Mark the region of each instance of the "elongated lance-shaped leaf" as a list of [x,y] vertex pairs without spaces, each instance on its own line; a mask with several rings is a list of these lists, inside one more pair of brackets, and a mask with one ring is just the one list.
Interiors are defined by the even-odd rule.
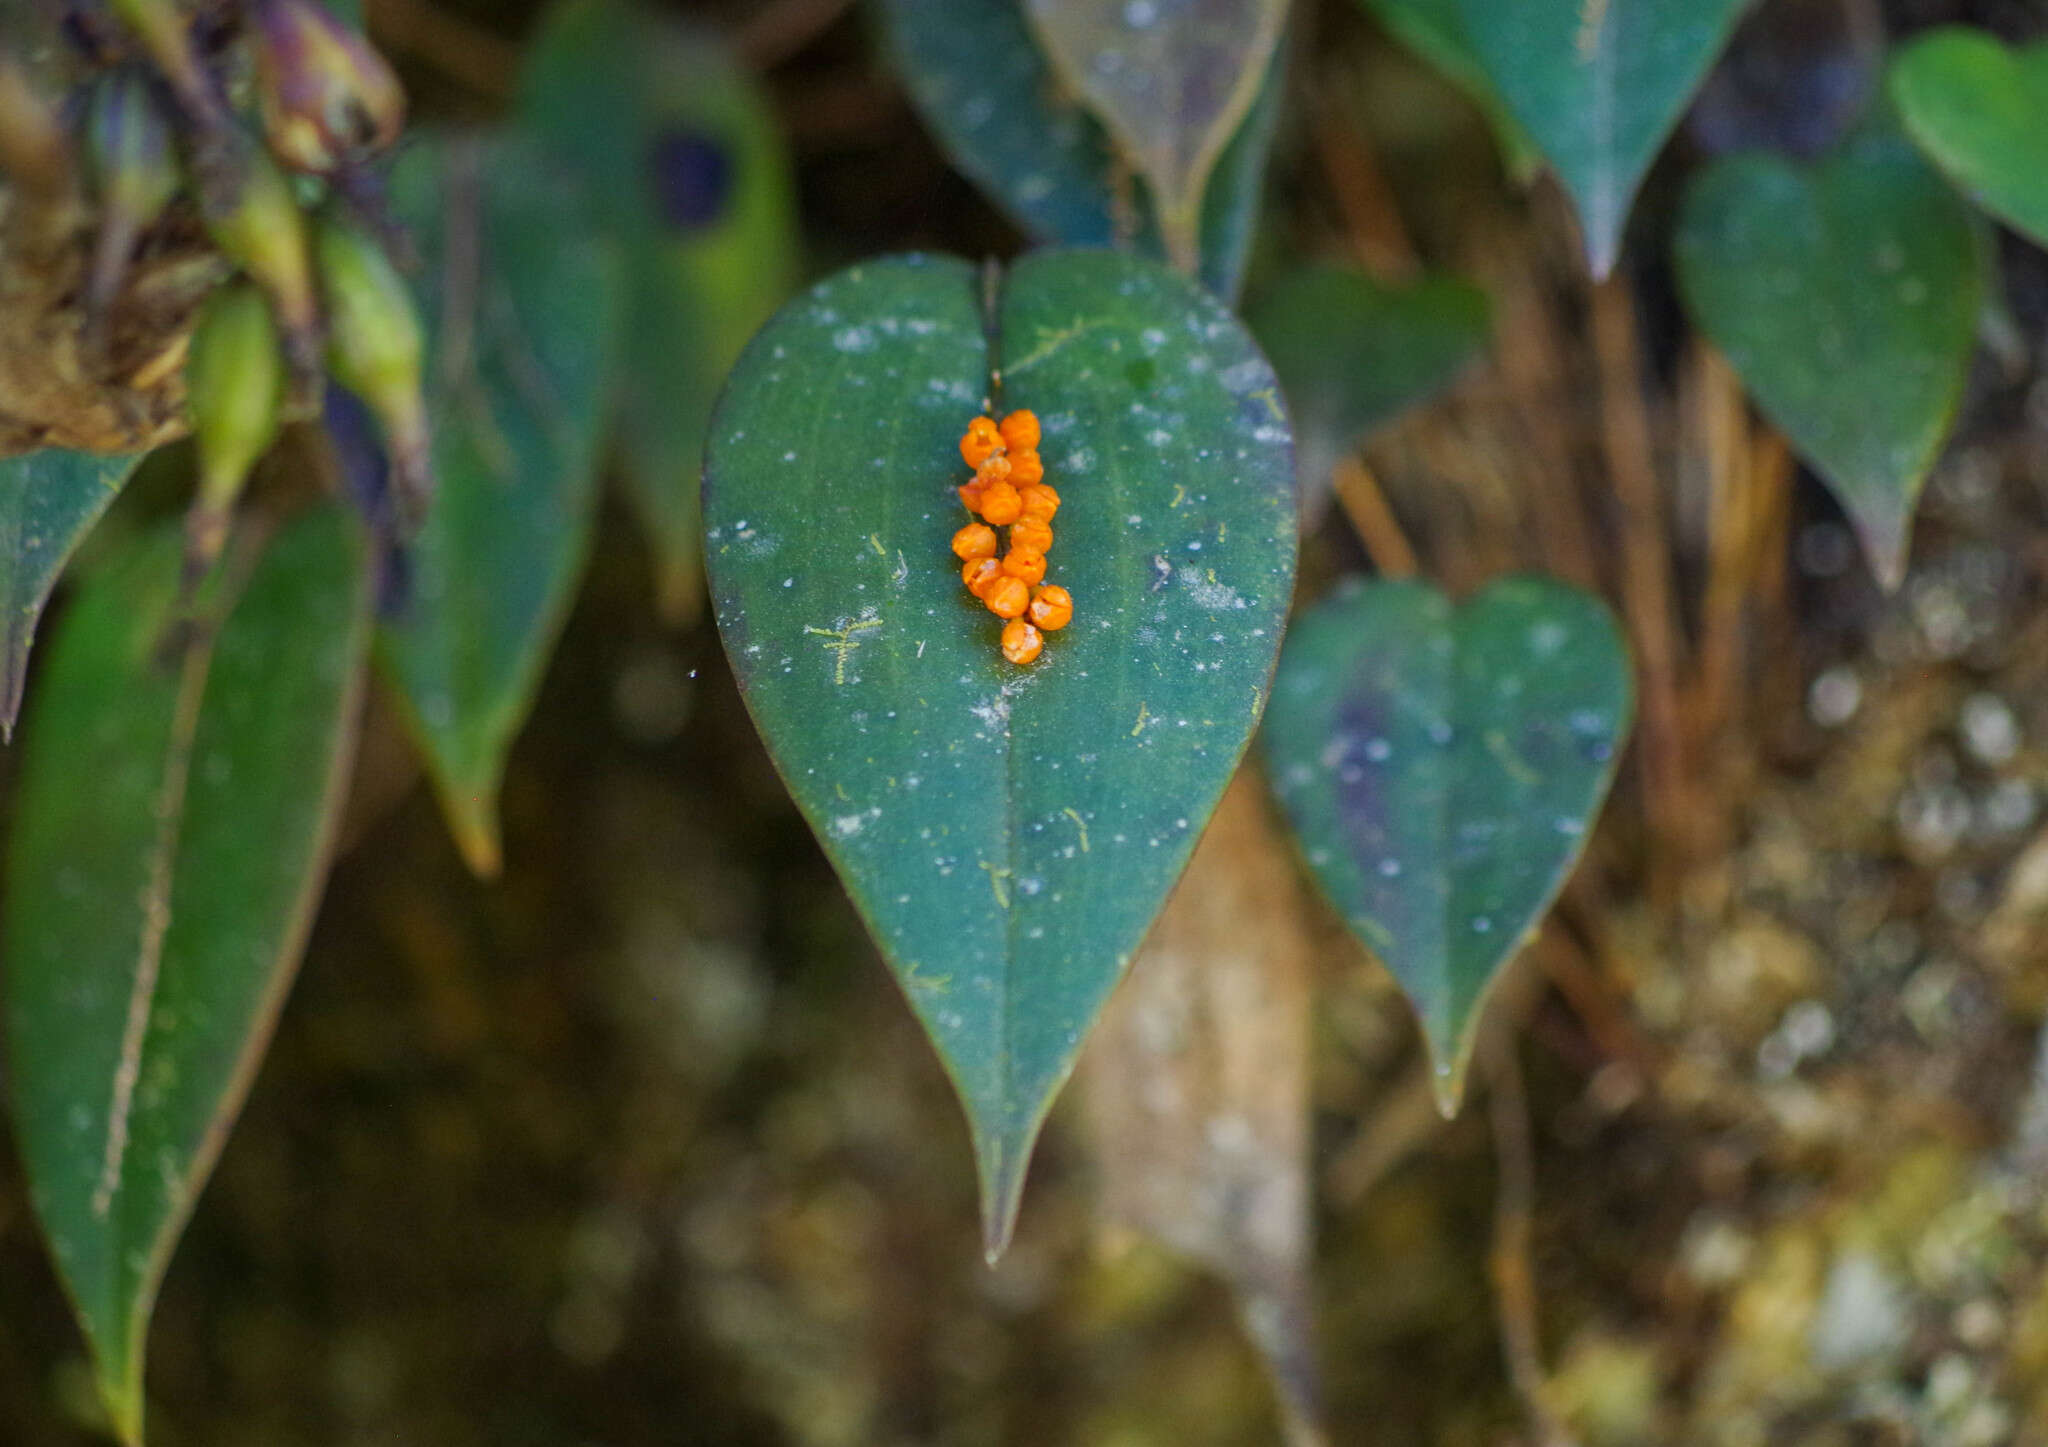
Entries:
[[1151,187],[1168,256],[1184,273],[1198,273],[1202,199],[1211,173],[1226,144],[1249,113],[1284,26],[1287,0],[1025,0],[1025,11],[1057,72],[1083,97]]
[[90,1345],[99,1385],[123,1440],[141,1441],[144,1341],[158,1282],[249,1084],[304,944],[346,778],[368,643],[368,569],[353,520],[325,505],[287,525],[255,558],[236,550],[203,610],[208,621],[181,663],[163,659],[164,630],[176,617],[182,544],[176,535],[152,534],[87,578],[56,633],[24,726],[24,766],[5,873],[6,1029],[14,1121],[35,1207]]
[[497,798],[507,753],[528,712],[584,564],[597,500],[600,445],[614,381],[624,293],[615,249],[589,225],[582,194],[529,139],[503,135],[487,141],[415,139],[392,177],[393,206],[409,226],[423,259],[419,296],[430,331],[428,385],[438,496],[414,551],[410,607],[380,631],[379,654],[394,681],[456,840],[474,870],[495,873],[500,857]]
[[[1021,0],[880,0],[902,76],[922,117],[957,166],[1038,241],[1074,245],[1130,245],[1150,256],[1166,256],[1154,199],[1142,180],[1128,186],[1129,168],[1118,161],[1113,141],[1074,93],[1055,77],[1024,16]],[[1237,295],[1248,258],[1283,85],[1283,48],[1276,46],[1255,102],[1218,160],[1202,200],[1200,276],[1213,292],[1229,301]]]
[[2008,47],[1986,31],[1952,25],[1929,32],[1898,51],[1890,64],[1889,87],[1905,128],[1915,143],[1976,203],[2041,246],[2048,247],[2048,39],[2023,47]]
[[[1008,1239],[1033,1141],[1085,1035],[1185,862],[1261,711],[1293,581],[1296,517],[1288,429],[1273,375],[1242,328],[1208,293],[1151,262],[1113,252],[1034,253],[991,284],[962,262],[910,256],[844,271],[788,305],[744,353],[715,416],[706,477],[707,558],[720,630],[755,722],[953,1077],[974,1135],[991,1253]],[[968,477],[957,444],[1001,369],[1000,408],[1031,408],[1042,421],[1045,477],[1062,495],[1046,578],[1072,591],[1076,616],[1027,668],[1003,660],[999,622],[966,592],[948,540],[968,519],[953,490]]]
[[1451,1114],[1461,1098],[1481,1008],[1494,979],[1534,930],[1576,858],[1608,787],[1631,720],[1633,692],[1625,645],[1606,607],[1589,595],[1550,580],[1523,576],[1496,582],[1459,608],[1427,584],[1410,581],[1347,584],[1297,621],[1282,658],[1264,738],[1274,781],[1314,875],[1358,938],[1394,974],[1416,1010],[1432,1058],[1440,1105]]
[[139,459],[134,456],[102,456],[58,449],[48,449],[0,461],[0,735],[10,736],[20,707],[28,656],[44,606],[69,557],[118,492]]
[[1895,588],[1905,575],[1914,505],[1961,404],[1985,289],[1983,260],[1970,212],[1902,138],[1867,132],[1812,168],[1761,155],[1732,156],[1700,172],[1685,197],[1674,247],[1681,290],[1694,320],[1727,357],[1754,398],[1828,484],[1853,522],[1874,573],[1885,589]]
[[798,250],[791,166],[766,100],[713,36],[672,22],[629,0],[572,0],[553,9],[529,51],[521,88],[520,119],[587,184],[600,222],[621,243],[629,290],[620,420],[625,483],[654,553],[661,606],[670,620],[685,621],[699,609],[702,581],[699,494],[705,432],[717,391],[746,341],[795,286]]
[[1617,259],[1625,221],[1645,173],[1733,30],[1748,0],[1457,0],[1463,32],[1507,106],[1537,144],[1576,206],[1593,274],[1605,278]]

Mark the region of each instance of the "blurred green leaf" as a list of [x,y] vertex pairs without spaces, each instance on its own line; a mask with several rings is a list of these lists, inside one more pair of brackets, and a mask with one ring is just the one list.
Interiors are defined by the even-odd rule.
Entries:
[[1866,134],[1811,169],[1761,155],[1728,157],[1698,174],[1686,194],[1675,244],[1680,287],[1696,323],[1727,356],[1756,400],[1825,480],[1854,522],[1873,570],[1886,589],[1896,587],[1905,572],[1913,507],[1960,405],[1985,292],[1982,261],[1969,211],[1900,137]]
[[600,223],[621,242],[629,295],[623,376],[621,431],[627,487],[653,547],[662,611],[676,622],[697,612],[702,585],[699,489],[705,432],[718,388],[746,341],[794,286],[799,260],[791,167],[766,100],[717,40],[623,0],[572,0],[552,10],[528,53],[520,105],[523,120],[571,171],[586,179]]
[[422,257],[421,304],[431,332],[428,383],[438,497],[412,552],[413,593],[405,613],[382,628],[379,645],[458,843],[474,870],[492,874],[499,864],[498,791],[511,743],[528,712],[584,564],[596,505],[600,443],[608,414],[625,294],[615,249],[591,226],[584,196],[528,139],[503,134],[488,140],[415,139],[392,176],[392,205],[411,230]]
[[10,736],[20,706],[29,652],[43,608],[72,552],[111,502],[139,460],[136,456],[106,457],[54,448],[0,461],[0,735]]
[[160,658],[159,645],[175,615],[182,547],[175,533],[154,533],[85,580],[56,632],[25,726],[24,765],[6,872],[6,1020],[14,1121],[36,1208],[89,1341],[100,1387],[122,1438],[141,1441],[145,1331],[159,1281],[258,1063],[300,954],[323,878],[353,741],[368,634],[368,572],[355,525],[339,507],[324,506],[292,523],[255,556],[236,551],[203,613],[210,620],[181,662]]
[[1262,294],[1247,311],[1247,321],[1276,368],[1293,419],[1300,476],[1305,493],[1326,488],[1337,459],[1373,429],[1446,386],[1487,341],[1488,305],[1484,291],[1458,279],[1434,276],[1399,287],[1385,286],[1351,268],[1318,264],[1289,273]]
[[1746,0],[1586,0],[1578,5],[1552,0],[1456,0],[1465,34],[1501,96],[1543,153],[1577,207],[1591,270],[1602,278],[1613,269],[1631,204],[1644,175],[1745,8]]
[[1460,607],[1420,581],[1350,583],[1297,620],[1282,657],[1263,739],[1275,785],[1317,880],[1358,937],[1396,977],[1418,1014],[1433,1060],[1440,1103],[1448,1114],[1460,1100],[1481,1007],[1496,976],[1530,936],[1569,872],[1612,779],[1633,711],[1630,664],[1619,630],[1597,598],[1548,579],[1522,577],[1497,581]]
[[[715,417],[706,481],[707,555],[720,630],[753,716],[792,791],[852,894],[956,1083],[975,1138],[990,1251],[1007,1240],[1034,1138],[1091,1025],[1188,857],[1261,710],[1292,586],[1297,529],[1288,430],[1273,375],[1241,327],[1210,295],[1150,261],[1107,251],[1048,251],[1017,263],[985,316],[983,276],[953,259],[895,258],[847,270],[789,304],[742,356]],[[1001,625],[965,591],[948,539],[968,518],[952,490],[967,478],[957,439],[982,406],[994,364],[1002,369],[1001,409],[1032,408],[1043,422],[1046,478],[1063,494],[1048,579],[1072,590],[1076,617],[1028,668],[1007,664],[997,647]]]
[[1199,274],[1203,198],[1219,156],[1251,110],[1284,28],[1287,0],[1024,0],[1026,15],[1054,68],[1113,135],[1125,157],[1149,181],[1168,258],[1189,275]]
[[[912,100],[955,164],[1037,240],[1080,246],[1133,244],[1150,256],[1166,255],[1152,198],[1141,181],[1133,184],[1129,203],[1118,196],[1121,165],[1103,128],[1053,74],[1025,19],[1020,0],[881,0],[881,9]],[[1225,300],[1235,300],[1248,258],[1280,99],[1284,58],[1277,46],[1255,103],[1218,160],[1203,200],[1200,273],[1205,285]]]
[[1435,69],[1462,92],[1483,115],[1493,133],[1508,175],[1519,184],[1527,184],[1541,167],[1541,154],[1500,96],[1466,36],[1456,0],[1361,0],[1361,4],[1394,38]]
[[1981,207],[2044,247],[2048,247],[2048,39],[2023,48],[2009,48],[1987,32],[1952,25],[1926,33],[1898,51],[1891,64],[1889,87],[1906,129],[1916,144]]

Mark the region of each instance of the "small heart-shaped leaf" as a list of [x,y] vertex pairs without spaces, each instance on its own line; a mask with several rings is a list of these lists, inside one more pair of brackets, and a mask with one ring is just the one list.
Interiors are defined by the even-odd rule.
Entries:
[[[1206,292],[1151,262],[1119,253],[1048,251],[1024,257],[984,299],[983,277],[962,262],[910,256],[846,270],[786,306],[741,357],[715,416],[706,476],[707,559],[720,630],[751,712],[793,794],[835,864],[955,1082],[975,1137],[991,1252],[1007,1240],[1033,1141],[1083,1039],[1186,860],[1259,715],[1292,588],[1296,505],[1286,420],[1271,371],[1237,321]],[[1047,579],[1071,590],[1076,616],[1027,668],[1004,661],[997,622],[965,590],[948,540],[968,519],[953,490],[968,477],[957,444],[999,372],[1001,409],[1030,408],[1042,419],[1045,478],[1062,494]]]
[[1361,0],[1361,4],[1396,40],[1442,74],[1476,106],[1492,131],[1508,174],[1518,183],[1528,183],[1541,165],[1540,153],[1500,96],[1466,36],[1456,0]]
[[133,456],[105,457],[55,448],[0,461],[0,735],[10,736],[20,705],[28,656],[45,603],[73,551],[114,498],[139,459]]
[[1250,111],[1278,42],[1285,18],[1286,0],[1024,0],[1026,14],[1058,73],[1083,97],[1151,187],[1168,255],[1183,270],[1193,275],[1199,263],[1202,199],[1219,156]]
[[2048,39],[2023,48],[2008,48],[1988,32],[1953,25],[1928,32],[1900,50],[1891,62],[1890,89],[1907,131],[1917,145],[1978,204],[2043,247],[2048,245]]
[[798,256],[790,165],[766,101],[718,41],[626,0],[572,0],[553,9],[530,47],[521,85],[521,117],[566,167],[584,179],[603,228],[620,243],[629,289],[620,421],[625,482],[654,551],[662,612],[679,622],[696,613],[701,589],[700,479],[705,432],[718,388],[742,346],[795,284]]
[[1602,278],[1612,270],[1636,189],[1746,7],[1741,0],[1457,0],[1465,35],[1509,108],[1533,138],[1577,206],[1591,269]]
[[599,455],[622,320],[623,288],[614,250],[586,224],[582,196],[530,141],[507,135],[486,142],[415,139],[391,178],[393,203],[421,252],[420,303],[431,333],[428,385],[438,496],[412,552],[412,594],[404,613],[382,629],[379,646],[463,854],[478,872],[494,873],[499,859],[497,796],[507,754],[533,698],[583,565],[596,503]]
[[1885,587],[1895,587],[1905,571],[1911,516],[1918,494],[1954,419],[1963,392],[1984,292],[1979,247],[1967,209],[1901,138],[1867,133],[1810,170],[1762,155],[1730,156],[1699,174],[1685,198],[1675,244],[1679,281],[1694,320],[1729,359],[1752,395],[1830,486],[1856,527],[1874,572]]
[[1440,1103],[1450,1113],[1461,1097],[1481,1006],[1500,969],[1526,941],[1565,878],[1604,797],[1630,726],[1633,696],[1627,650],[1607,609],[1592,596],[1550,580],[1524,576],[1496,582],[1458,608],[1427,584],[1413,581],[1349,584],[1297,620],[1282,656],[1264,737],[1275,785],[1317,879],[1355,934],[1396,977],[1417,1012],[1433,1060]]
[[1448,384],[1487,339],[1488,309],[1486,294],[1470,284],[1448,277],[1427,278],[1404,286],[1385,286],[1352,268],[1314,265],[1289,274],[1259,296],[1246,318],[1278,372],[1294,423],[1298,461],[1304,491],[1325,488],[1337,459],[1374,428]]
[[[959,168],[1038,240],[1080,246],[1134,243],[1148,255],[1165,256],[1157,210],[1144,187],[1125,197],[1121,178],[1127,174],[1102,126],[1056,79],[1025,19],[1021,0],[883,0],[882,9],[902,74],[921,115]],[[1276,47],[1254,105],[1217,161],[1202,201],[1200,277],[1226,301],[1236,296],[1249,252],[1271,140],[1278,116],[1283,58]]]
[[154,533],[86,578],[57,630],[25,724],[24,763],[6,870],[6,1022],[14,1123],[37,1212],[90,1344],[100,1386],[123,1440],[140,1442],[145,1331],[161,1275],[253,1075],[305,941],[347,775],[369,632],[368,571],[355,524],[339,507],[324,506],[288,526],[253,559],[233,553],[183,665],[159,652],[178,607],[181,539]]

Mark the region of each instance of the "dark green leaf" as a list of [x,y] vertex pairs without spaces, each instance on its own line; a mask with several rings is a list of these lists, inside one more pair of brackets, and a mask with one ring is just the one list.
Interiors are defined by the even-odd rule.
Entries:
[[409,223],[424,260],[421,303],[430,328],[429,397],[439,495],[414,551],[413,595],[406,615],[382,629],[379,648],[399,690],[458,844],[478,872],[494,872],[499,858],[497,795],[507,753],[530,705],[585,560],[595,505],[600,444],[622,320],[621,272],[611,245],[572,222],[586,203],[531,143],[509,135],[489,142],[415,141],[392,177],[394,208]]
[[1354,270],[1337,266],[1312,266],[1286,275],[1248,310],[1247,319],[1278,373],[1293,418],[1300,475],[1305,492],[1325,488],[1338,458],[1369,431],[1444,387],[1487,341],[1488,309],[1485,293],[1470,284],[1443,276],[1398,287],[1385,286]]
[[2008,48],[1988,33],[1964,27],[1944,27],[1920,37],[1897,53],[1891,65],[1890,89],[1910,137],[1979,205],[2042,246],[2048,246],[2048,39],[2023,48]]
[[1202,201],[1218,157],[1251,110],[1285,24],[1286,0],[1049,0],[1024,0],[1026,15],[1054,69],[1107,127],[1123,155],[1149,182],[1168,256],[1188,275],[1199,273]]
[[0,734],[10,736],[20,705],[28,655],[44,605],[70,555],[110,503],[139,459],[132,456],[105,457],[54,448],[0,461]]
[[1500,94],[1538,146],[1577,206],[1591,269],[1602,278],[1612,270],[1628,213],[1641,180],[1745,8],[1746,0],[1586,0],[1581,5],[1552,0],[1456,0],[1465,34]]
[[161,659],[158,645],[174,613],[181,561],[180,538],[157,533],[86,580],[57,631],[25,727],[25,759],[6,877],[7,1038],[16,1129],[38,1213],[88,1338],[102,1391],[123,1439],[141,1440],[144,1335],[158,1282],[250,1081],[296,964],[320,888],[354,732],[368,633],[368,578],[354,524],[336,507],[324,507],[291,524],[254,558],[235,553],[207,613],[224,620],[179,662]]
[[[1049,252],[1026,256],[1004,279],[993,318],[983,315],[981,276],[952,259],[894,258],[845,271],[787,306],[742,356],[715,418],[706,479],[707,554],[718,623],[755,721],[954,1078],[975,1138],[991,1251],[1007,1238],[1033,1139],[1089,1028],[1183,866],[1260,712],[1291,589],[1295,554],[1294,496],[1286,421],[1271,371],[1236,321],[1211,296],[1154,263],[1114,252]],[[967,477],[956,443],[990,387],[991,363],[1001,364],[1003,409],[1030,407],[1043,421],[1046,477],[1063,495],[1048,579],[1072,590],[1077,616],[1028,668],[1010,666],[998,651],[999,624],[964,591],[948,539],[967,519],[952,490]]]
[[1457,1108],[1485,995],[1502,967],[1526,941],[1564,880],[1605,794],[1630,724],[1632,689],[1626,648],[1609,613],[1595,598],[1551,580],[1523,576],[1496,582],[1459,608],[1426,584],[1410,581],[1349,584],[1298,620],[1283,653],[1264,738],[1275,784],[1316,877],[1356,935],[1397,978],[1417,1012],[1434,1062],[1440,1101],[1447,1113]]
[[1456,0],[1361,0],[1362,5],[1402,44],[1440,72],[1478,108],[1492,130],[1509,175],[1520,184],[1530,181],[1541,164],[1541,157],[1530,138],[1502,100],[1467,39]]
[[1866,134],[1810,170],[1760,155],[1727,158],[1698,175],[1685,198],[1676,243],[1679,281],[1694,319],[1730,360],[1750,392],[1834,491],[1854,522],[1876,575],[1890,589],[1905,573],[1912,510],[1960,403],[1985,290],[1980,253],[1967,210],[1901,138]]
[[[1120,168],[1105,131],[1072,95],[1062,90],[1028,28],[1019,0],[880,0],[893,47],[916,106],[956,165],[1038,240],[1080,246],[1132,244],[1153,257],[1165,255],[1152,199],[1140,181],[1119,197]],[[1226,301],[1236,298],[1248,256],[1272,137],[1278,116],[1284,57],[1276,50],[1256,102],[1218,161],[1203,202],[1201,279]]]
[[565,164],[588,182],[599,224],[621,242],[629,295],[621,419],[626,482],[654,549],[663,612],[678,622],[696,612],[701,589],[699,487],[705,431],[718,387],[746,341],[794,286],[798,259],[793,188],[788,159],[764,98],[716,40],[624,0],[573,0],[554,9],[529,52],[520,101],[524,121]]

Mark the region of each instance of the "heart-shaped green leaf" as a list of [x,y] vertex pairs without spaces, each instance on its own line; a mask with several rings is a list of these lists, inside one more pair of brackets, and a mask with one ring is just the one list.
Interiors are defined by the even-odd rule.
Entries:
[[1920,489],[1952,424],[1965,385],[1984,288],[1980,253],[1968,210],[1901,138],[1867,133],[1810,170],[1759,154],[1718,161],[1695,178],[1685,199],[1675,244],[1679,281],[1693,318],[1730,361],[1755,399],[1826,481],[1851,517],[1879,582],[1895,588],[1905,571],[1911,516]]
[[162,659],[159,646],[178,604],[181,539],[155,533],[87,577],[56,632],[24,728],[24,765],[6,872],[6,1020],[14,1121],[36,1208],[89,1341],[102,1392],[123,1439],[141,1441],[144,1337],[158,1282],[255,1070],[304,943],[346,777],[369,637],[368,574],[355,524],[338,507],[324,506],[289,525],[254,558],[234,553],[204,611],[213,620],[180,663]]
[[0,461],[0,735],[10,736],[19,709],[28,656],[45,603],[71,553],[108,506],[139,459],[132,456],[105,457],[55,448]]
[[1324,488],[1339,457],[1372,429],[1445,386],[1487,340],[1488,307],[1484,292],[1460,280],[1438,276],[1402,286],[1386,286],[1350,268],[1324,264],[1291,272],[1257,298],[1246,317],[1277,371],[1293,418],[1299,468],[1304,490]]
[[1283,654],[1263,737],[1275,785],[1317,879],[1358,937],[1395,976],[1416,1010],[1433,1059],[1440,1103],[1449,1114],[1460,1099],[1485,995],[1501,968],[1527,939],[1561,885],[1608,788],[1630,722],[1632,690],[1627,650],[1606,607],[1589,595],[1550,580],[1521,576],[1495,583],[1459,607],[1420,581],[1351,583],[1297,620]]
[[1477,107],[1492,130],[1508,174],[1519,183],[1528,183],[1542,163],[1539,151],[1498,94],[1466,35],[1456,0],[1361,0],[1361,4],[1395,39],[1442,74]]
[[743,345],[796,283],[797,245],[790,165],[765,99],[716,40],[625,0],[570,0],[554,9],[530,48],[522,83],[521,117],[568,168],[586,180],[595,212],[622,249],[629,292],[620,419],[625,481],[655,553],[662,611],[677,622],[695,614],[701,590],[700,479],[705,431],[718,388]]
[[1024,0],[1025,13],[1056,71],[1083,98],[1118,143],[1125,157],[1150,183],[1168,256],[1184,271],[1194,275],[1199,265],[1203,195],[1222,151],[1250,112],[1275,51],[1285,21],[1285,0]]
[[381,630],[379,652],[397,687],[455,837],[473,868],[494,873],[499,857],[497,794],[507,754],[533,698],[584,563],[596,503],[600,443],[607,415],[624,295],[615,250],[588,226],[582,196],[531,142],[509,134],[486,142],[416,139],[391,178],[394,209],[408,223],[423,260],[419,299],[431,333],[428,385],[438,497],[413,551],[413,592],[405,613]]
[[1987,32],[1959,26],[1937,28],[1898,51],[1891,64],[1890,90],[1910,137],[1978,204],[2042,246],[2048,246],[2048,39],[2023,48],[2008,48]]
[[[954,1079],[975,1139],[991,1251],[1006,1241],[1035,1135],[1090,1026],[1185,862],[1260,713],[1291,590],[1297,541],[1288,428],[1271,371],[1237,321],[1206,292],[1151,262],[1115,252],[1050,252],[1024,257],[985,301],[982,275],[954,259],[893,258],[846,270],[785,307],[741,357],[715,416],[706,476],[707,557],[719,627],[751,711],[789,786],[848,887]],[[1045,477],[1062,495],[1047,578],[1072,591],[1076,616],[1028,668],[1009,665],[998,650],[999,624],[965,590],[948,539],[968,519],[953,490],[968,477],[957,444],[1000,368],[1002,409],[1030,408],[1042,419]]]
[[1466,36],[1501,96],[1543,153],[1577,207],[1591,268],[1604,278],[1614,267],[1629,209],[1645,173],[1733,29],[1748,0],[1456,0]]
[[[1119,194],[1122,168],[1101,125],[1057,80],[1025,21],[1021,0],[881,0],[890,40],[915,105],[956,165],[1036,239],[1078,246],[1134,243],[1148,255],[1165,256],[1156,207],[1141,184],[1127,203]],[[1270,145],[1278,116],[1283,56],[1276,49],[1255,103],[1217,162],[1202,202],[1200,276],[1213,292],[1229,301],[1238,293],[1250,248]]]

